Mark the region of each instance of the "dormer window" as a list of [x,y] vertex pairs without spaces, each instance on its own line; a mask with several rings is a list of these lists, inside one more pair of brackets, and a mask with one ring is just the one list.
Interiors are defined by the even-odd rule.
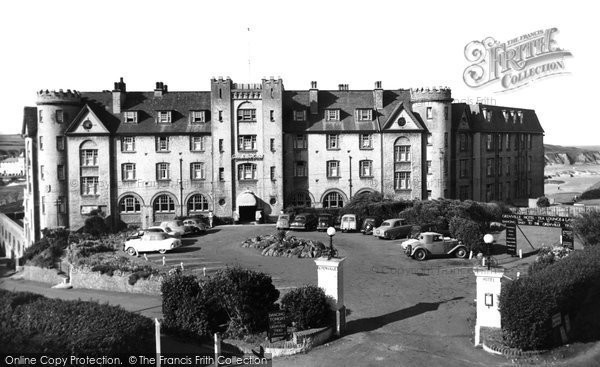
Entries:
[[294,121],[306,121],[306,110],[294,110],[293,113],[293,117]]
[[370,109],[357,109],[356,112],[356,117],[358,121],[372,121],[372,110]]
[[136,123],[138,122],[137,115],[137,111],[125,111],[124,114],[124,123]]
[[190,111],[190,123],[195,124],[201,123],[205,123],[206,121],[206,111],[202,110],[198,110],[200,111]]
[[523,113],[522,111],[518,111],[517,113],[519,121],[519,123],[521,123],[522,125],[523,121]]
[[326,121],[339,121],[340,119],[340,110],[338,109],[326,109],[325,111],[325,115]]
[[515,111],[513,110],[510,111],[510,116],[513,121],[513,123],[516,123],[516,118]]
[[157,116],[157,122],[160,123],[170,123],[172,122],[171,115],[171,111],[158,111]]
[[508,122],[508,111],[504,110],[502,110],[503,116],[505,120],[505,122]]
[[492,114],[493,112],[492,110],[488,110],[487,113],[487,121],[490,122],[492,118]]

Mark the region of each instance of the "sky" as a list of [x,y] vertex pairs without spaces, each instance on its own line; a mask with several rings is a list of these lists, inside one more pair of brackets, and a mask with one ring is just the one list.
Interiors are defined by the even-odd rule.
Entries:
[[[376,0],[362,1],[191,1],[175,0],[33,1],[22,0],[0,2],[0,107],[2,111],[0,134],[20,133],[23,107],[35,105],[36,91],[43,89],[73,89],[81,91],[98,91],[112,88],[114,82],[123,77],[130,91],[152,90],[157,80],[168,84],[170,91],[209,90],[211,76],[229,76],[236,82],[258,82],[264,77],[281,77],[287,90],[308,90],[311,81],[317,81],[319,89],[337,89],[338,84],[349,84],[350,89],[373,89],[375,81],[381,80],[385,89],[450,86],[454,100],[535,109],[545,132],[545,143],[563,145],[600,145],[598,113],[589,109],[596,105],[600,83],[597,67],[600,56],[592,2],[536,1],[431,1],[397,2]],[[557,46],[572,53],[564,62],[564,74],[538,80],[518,89],[502,92],[499,82],[478,88],[467,87],[462,74],[471,63],[464,57],[465,46],[472,41],[493,37],[501,43],[538,30],[557,27],[554,39]]]

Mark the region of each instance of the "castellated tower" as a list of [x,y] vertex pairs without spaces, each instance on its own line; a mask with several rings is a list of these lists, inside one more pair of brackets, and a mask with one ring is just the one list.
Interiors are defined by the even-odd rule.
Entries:
[[78,191],[78,187],[73,188],[69,187],[67,149],[65,132],[70,123],[81,108],[81,97],[78,92],[69,90],[65,92],[62,89],[58,91],[41,90],[37,94],[38,126],[37,130],[38,142],[37,147],[38,158],[37,167],[39,186],[40,228],[69,227],[68,213],[68,190],[73,189]]
[[431,165],[430,174],[424,173],[428,193],[432,199],[448,197],[450,193],[451,167],[451,151],[452,147],[451,130],[451,104],[452,100],[451,95],[451,90],[446,87],[428,89],[411,89],[410,92],[413,112],[419,113],[428,130],[423,139],[423,146],[426,146],[426,162]]

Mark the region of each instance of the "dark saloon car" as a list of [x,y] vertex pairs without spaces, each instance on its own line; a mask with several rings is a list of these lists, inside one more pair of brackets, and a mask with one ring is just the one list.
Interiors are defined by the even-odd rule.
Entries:
[[322,214],[318,216],[318,220],[317,231],[325,231],[330,227],[334,227],[335,223],[333,215],[329,214]]
[[374,228],[376,228],[380,226],[382,221],[380,218],[372,217],[366,217],[364,220],[360,231],[364,234],[362,235],[368,235],[372,234]]
[[294,220],[290,224],[290,230],[315,230],[317,227],[317,218],[314,214],[306,213],[302,213],[295,216]]

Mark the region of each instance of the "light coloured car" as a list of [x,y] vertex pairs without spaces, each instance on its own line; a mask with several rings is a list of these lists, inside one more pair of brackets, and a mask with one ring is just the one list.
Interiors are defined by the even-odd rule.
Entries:
[[166,251],[174,249],[182,245],[181,240],[173,237],[163,232],[151,232],[146,231],[140,236],[134,236],[127,239],[123,246],[123,250],[132,256],[134,256],[141,252],[153,252],[157,251],[162,254],[166,253]]
[[182,220],[185,227],[191,227],[193,233],[206,233],[207,227],[206,229],[206,224],[201,221],[198,219],[191,218],[189,219]]
[[180,236],[184,236],[187,235],[192,234],[192,228],[185,225],[183,221],[181,220],[174,220],[170,221],[165,221],[161,222],[159,226],[168,230],[168,232],[173,232],[180,233]]
[[344,214],[341,219],[340,228],[342,232],[355,231],[358,229],[358,220],[356,215],[354,214]]
[[165,228],[158,226],[151,226],[153,227],[149,227],[144,231],[149,232],[160,233],[164,233],[170,236],[175,238],[179,238],[181,237],[181,233],[172,231],[169,227]]
[[290,215],[286,214],[280,214],[278,217],[276,224],[276,228],[277,230],[284,229],[289,229],[290,227],[290,219],[291,221]]
[[412,229],[412,225],[406,225],[405,220],[400,218],[394,219],[389,219],[382,222],[381,225],[373,230],[373,235],[382,239],[388,239],[405,238],[409,236]]

